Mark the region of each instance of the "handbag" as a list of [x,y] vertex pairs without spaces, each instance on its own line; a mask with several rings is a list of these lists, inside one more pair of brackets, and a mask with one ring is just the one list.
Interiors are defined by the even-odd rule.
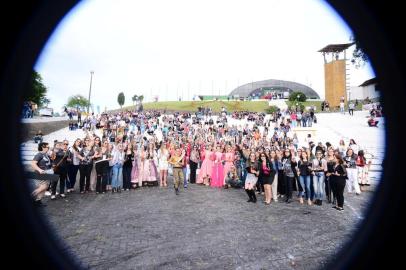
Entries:
[[55,171],[60,165],[67,156],[68,151],[66,151],[64,155],[60,161],[55,165],[52,165],[52,169]]

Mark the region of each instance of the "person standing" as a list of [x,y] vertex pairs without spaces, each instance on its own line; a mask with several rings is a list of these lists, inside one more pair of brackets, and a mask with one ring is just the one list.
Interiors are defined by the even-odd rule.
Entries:
[[224,169],[224,176],[226,177],[231,168],[234,164],[235,157],[234,152],[231,146],[232,145],[227,145],[226,148],[226,152],[224,155],[225,160]]
[[256,203],[257,199],[255,193],[255,188],[259,172],[258,169],[258,164],[255,153],[253,152],[249,154],[249,158],[247,161],[247,176],[245,182],[245,190],[249,198],[250,199],[246,202],[251,202]]
[[261,181],[264,185],[265,200],[264,203],[268,205],[271,203],[272,195],[272,193],[271,186],[274,180],[275,170],[272,164],[269,160],[265,153],[261,153],[258,165],[259,171],[258,178],[261,178]]
[[340,112],[343,114],[345,114],[345,109],[344,111],[345,108],[345,104],[343,99],[341,99],[340,102]]
[[200,155],[198,149],[198,145],[196,144],[194,144],[190,156],[189,165],[190,163],[190,183],[195,184],[196,182],[196,171],[198,167],[198,165],[200,161]]
[[369,186],[370,184],[369,173],[369,169],[371,162],[366,160],[363,150],[358,150],[358,155],[356,159],[357,175],[358,181],[360,188],[360,192],[363,191],[363,187],[365,186]]
[[214,157],[214,164],[212,170],[211,178],[212,180],[210,186],[213,187],[223,187],[225,179],[224,174],[224,164],[223,166],[224,159],[224,155],[221,149],[221,145],[217,145],[215,153],[212,154],[216,155]]
[[[302,151],[299,162],[298,163],[298,171],[300,183],[302,187],[305,192],[305,197],[307,201],[308,205],[312,205],[312,200],[313,200],[311,192],[311,163],[309,160],[308,154],[306,151]],[[300,197],[300,203],[303,204],[303,192]]]
[[348,104],[349,114],[349,115],[353,116],[354,112],[354,110],[355,106],[353,102],[352,101]]
[[325,173],[327,170],[327,162],[324,158],[323,160],[322,152],[317,150],[316,155],[316,156],[312,161],[313,182],[313,186],[315,197],[315,204],[321,206],[324,195],[324,191],[325,187],[324,188],[325,180]]
[[[336,199],[335,194],[333,190],[334,186],[334,182],[333,184],[334,179],[335,178],[331,177],[334,171],[335,161],[333,148],[330,147],[327,152],[327,154],[325,158],[327,162],[327,170],[325,173],[326,178],[325,179],[325,186],[326,196],[329,204],[330,203],[336,204]],[[333,194],[333,198],[331,198],[331,194]]]
[[282,159],[282,165],[283,173],[284,174],[279,177],[284,177],[286,193],[286,198],[285,202],[287,203],[291,203],[292,199],[292,195],[294,180],[294,174],[295,168],[297,164],[289,149],[285,149],[284,155]]
[[82,124],[81,113],[80,109],[78,109],[77,114],[77,121],[79,126],[83,125]]
[[77,173],[79,169],[80,161],[80,157],[79,159],[81,148],[81,139],[77,138],[79,139],[76,139],[72,147],[69,149],[70,153],[68,160],[70,163],[68,166],[68,175],[69,179],[67,187],[67,193],[73,192],[76,181]]
[[[274,202],[278,202],[278,189],[279,189],[285,185],[279,185],[280,182],[283,181],[282,175],[279,174],[279,171],[282,170],[282,166],[280,166],[280,161],[278,156],[275,150],[271,150],[269,160],[272,164],[273,170],[274,168],[274,173],[272,174],[273,178],[271,181],[271,188],[270,188],[272,195],[271,193],[271,198]],[[284,193],[284,190],[283,192],[279,192],[279,194]],[[281,176],[281,178],[278,177]]]
[[348,149],[344,158],[346,168],[347,172],[347,189],[348,193],[353,193],[353,189],[358,196],[361,193],[360,188],[357,177],[357,168],[356,164],[357,160],[357,156],[350,147]]
[[95,153],[89,138],[85,138],[85,146],[81,149],[79,157],[80,161],[79,169],[80,173],[80,193],[90,192],[90,177],[93,164],[93,160]]
[[[63,198],[65,197],[65,189],[67,177],[67,166],[68,168],[67,159],[69,154],[68,147],[69,143],[66,139],[63,143],[58,141],[57,145],[58,145],[55,151],[54,156],[55,154],[55,159],[53,160],[54,168],[54,173],[58,175],[59,175],[60,196]],[[57,186],[57,181],[53,181],[51,185],[51,199],[55,199],[56,190]]]
[[169,166],[168,162],[169,156],[169,152],[167,148],[166,149],[166,144],[163,142],[161,142],[161,145],[158,151],[158,155],[157,153],[158,159],[159,175],[160,181],[159,186],[164,187],[168,186],[167,185],[168,166]]
[[119,142],[119,143],[115,145],[113,150],[112,153],[112,158],[111,163],[113,168],[112,169],[113,174],[112,177],[112,193],[117,192],[121,192],[122,183],[120,183],[120,179],[122,179],[122,173],[125,154],[123,150],[123,146],[121,142]]
[[185,152],[179,147],[176,147],[174,154],[171,157],[168,162],[173,166],[173,170],[172,168],[174,179],[174,186],[175,194],[179,196],[179,186],[183,184],[183,171],[182,169],[184,161],[183,160],[185,156]]
[[208,145],[207,145],[205,150],[202,155],[203,162],[202,163],[201,167],[200,172],[197,179],[197,184],[203,184],[207,186],[208,186],[210,181],[212,169],[214,164],[214,160],[212,157],[214,153],[213,150],[214,150],[212,146]]
[[335,156],[335,161],[334,172],[332,173],[333,181],[334,188],[333,189],[337,202],[338,203],[332,207],[336,209],[343,212],[344,208],[343,209],[344,202],[344,191],[346,183],[347,172],[344,166],[344,161],[340,155],[335,153],[334,158]]
[[134,161],[134,157],[133,146],[130,142],[128,142],[125,151],[124,149],[125,157],[124,155],[123,172],[123,189],[126,191],[130,190],[131,186],[131,178],[132,166]]

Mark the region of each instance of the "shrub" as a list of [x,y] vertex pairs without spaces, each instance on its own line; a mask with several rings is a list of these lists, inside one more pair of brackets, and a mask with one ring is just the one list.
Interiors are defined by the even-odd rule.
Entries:
[[[289,101],[296,101],[305,102],[307,99],[306,95],[304,93],[300,92],[292,92],[289,96]],[[299,95],[299,99],[298,97]]]

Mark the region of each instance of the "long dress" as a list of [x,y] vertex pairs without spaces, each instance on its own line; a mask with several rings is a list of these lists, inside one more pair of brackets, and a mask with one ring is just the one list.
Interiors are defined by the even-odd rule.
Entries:
[[150,184],[154,184],[154,182],[157,183],[158,179],[158,173],[156,163],[156,154],[154,150],[153,150],[149,152],[148,159],[146,159],[147,164],[144,166],[149,168],[147,169],[149,172],[146,178],[146,181]]
[[222,163],[224,160],[224,154],[220,152],[215,152],[214,155],[215,155],[215,159],[212,171],[212,180],[210,184],[210,186],[215,187],[222,187],[224,184],[224,166]]
[[141,150],[140,154],[139,165],[139,186],[142,186],[144,182],[145,184],[146,182],[148,177],[149,171],[149,166],[145,166],[149,164],[147,157],[147,155],[148,153],[142,150]]
[[233,153],[231,152],[226,152],[224,156],[225,160],[224,169],[224,176],[226,176],[230,170],[231,168],[234,164],[234,162],[235,158]]
[[369,170],[369,166],[367,161],[362,159],[361,157],[357,157],[356,163],[357,173],[358,182],[360,186],[369,186],[370,184]]
[[135,151],[134,154],[134,159],[131,174],[131,183],[134,184],[138,184],[139,187],[142,186],[142,180],[140,176],[140,167],[139,169],[140,163],[140,155],[139,151]]
[[211,158],[213,152],[208,150],[205,150],[203,160],[200,171],[199,175],[198,173],[198,178],[196,182],[198,184],[202,184],[205,177],[211,177],[212,170],[213,166],[213,161]]

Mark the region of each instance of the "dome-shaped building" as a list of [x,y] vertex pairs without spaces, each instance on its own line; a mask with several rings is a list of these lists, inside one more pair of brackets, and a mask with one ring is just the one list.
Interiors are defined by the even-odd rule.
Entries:
[[304,93],[308,99],[318,99],[320,98],[316,91],[309,87],[299,83],[288,81],[270,79],[268,80],[258,81],[242,85],[233,90],[229,95],[233,97],[244,97],[242,98],[251,97],[266,98],[267,95],[274,93],[282,95],[286,92],[290,92],[289,93],[298,91]]

